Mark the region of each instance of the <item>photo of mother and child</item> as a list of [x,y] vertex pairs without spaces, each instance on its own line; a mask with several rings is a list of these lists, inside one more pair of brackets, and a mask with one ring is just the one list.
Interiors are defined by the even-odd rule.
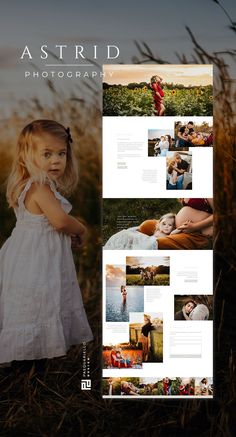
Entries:
[[154,250],[157,249],[171,249],[175,250],[180,249],[193,249],[211,249],[212,245],[213,227],[213,200],[210,198],[181,198],[177,200],[181,203],[181,207],[177,214],[169,213],[165,214],[159,219],[150,219],[143,222],[138,226],[122,230],[111,236],[105,244],[104,249],[111,250],[138,249]]

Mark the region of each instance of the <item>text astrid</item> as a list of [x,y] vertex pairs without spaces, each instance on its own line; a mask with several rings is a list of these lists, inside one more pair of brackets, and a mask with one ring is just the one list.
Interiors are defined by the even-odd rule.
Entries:
[[[101,47],[96,46],[98,45],[94,45],[86,49],[88,53],[85,52],[85,47],[81,45],[74,45],[69,47],[65,44],[58,44],[51,48],[49,50],[48,45],[42,45],[40,48],[40,58],[44,60],[48,59],[48,57],[53,50],[55,50],[55,53],[59,60],[63,60],[67,52],[73,52],[73,59],[77,60],[80,59],[98,59],[98,54],[105,55],[107,60],[110,60],[118,58],[120,52],[118,47],[115,45],[108,45]],[[35,60],[35,56],[32,55],[33,51],[26,45],[20,57],[21,60],[27,59],[28,60]]]

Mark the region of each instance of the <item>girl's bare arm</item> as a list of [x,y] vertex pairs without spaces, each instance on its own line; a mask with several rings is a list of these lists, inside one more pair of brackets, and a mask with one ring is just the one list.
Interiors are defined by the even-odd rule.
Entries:
[[70,235],[73,234],[83,236],[86,232],[85,226],[76,219],[68,214],[63,210],[59,201],[54,195],[49,186],[45,184],[43,185],[35,184],[35,188],[32,194],[33,198],[35,202],[42,212],[48,219],[52,225],[58,232],[62,232]]

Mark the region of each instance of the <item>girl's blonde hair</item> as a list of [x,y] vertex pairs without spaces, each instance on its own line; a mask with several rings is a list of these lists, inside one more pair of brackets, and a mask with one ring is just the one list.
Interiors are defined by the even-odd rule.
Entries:
[[16,151],[11,172],[8,179],[7,188],[7,200],[10,207],[16,207],[18,198],[25,186],[27,182],[31,177],[36,181],[42,184],[48,180],[47,174],[40,169],[37,164],[35,158],[37,147],[35,140],[35,138],[45,133],[52,135],[63,141],[64,140],[67,147],[67,161],[65,171],[58,185],[62,192],[69,194],[74,190],[78,182],[78,170],[73,150],[71,146],[72,141],[69,130],[67,129],[61,124],[53,120],[35,120],[23,128],[18,140]]
[[163,220],[170,219],[174,220],[173,221],[173,228],[174,230],[176,226],[175,225],[175,221],[176,215],[173,213],[168,213],[164,215],[163,215],[159,220],[157,227],[157,231],[159,228],[159,226]]

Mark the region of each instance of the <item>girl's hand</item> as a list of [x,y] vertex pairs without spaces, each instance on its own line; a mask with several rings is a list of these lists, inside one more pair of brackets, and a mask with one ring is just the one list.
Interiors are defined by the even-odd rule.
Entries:
[[72,249],[77,250],[84,246],[84,245],[86,242],[88,233],[86,228],[84,227],[83,231],[79,234],[76,235],[74,234],[71,235],[71,245]]
[[71,248],[74,250],[78,250],[81,246],[81,242],[80,237],[81,236],[77,235],[73,234],[75,235],[71,235]]

